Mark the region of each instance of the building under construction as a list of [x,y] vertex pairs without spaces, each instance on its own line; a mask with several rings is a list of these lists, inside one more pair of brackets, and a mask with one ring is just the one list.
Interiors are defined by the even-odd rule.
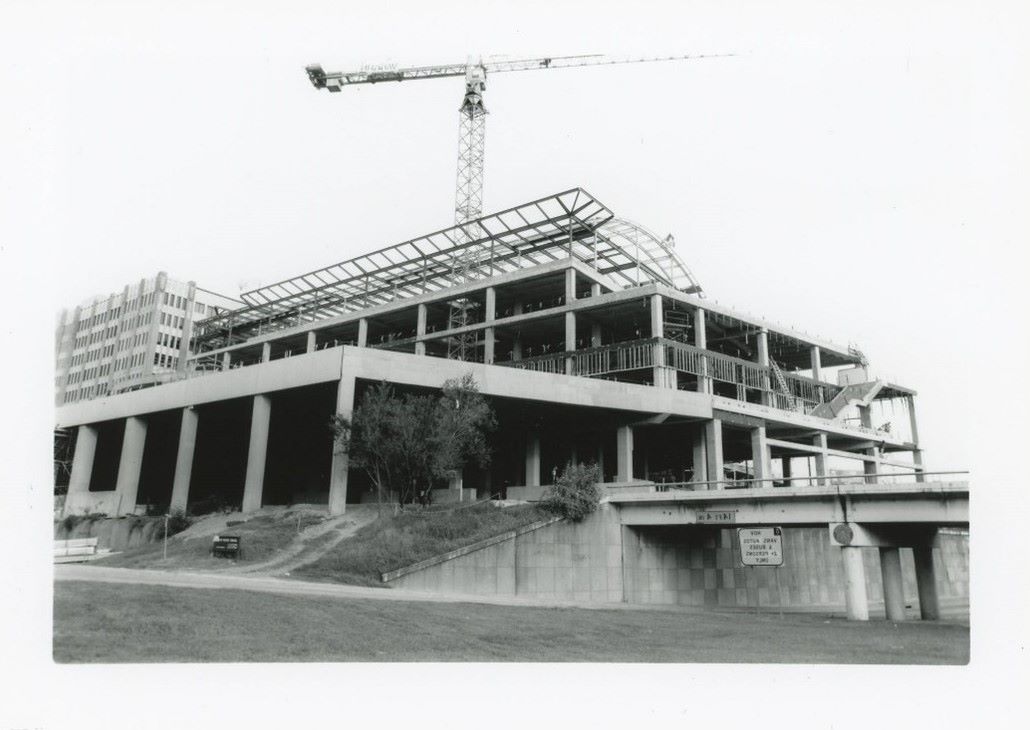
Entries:
[[[490,467],[468,469],[435,492],[436,501],[486,498],[537,499],[567,462],[596,462],[602,469],[606,498],[602,517],[616,526],[600,542],[612,547],[594,568],[606,570],[603,588],[578,590],[605,600],[747,604],[749,585],[719,558],[727,525],[787,525],[795,546],[817,534],[820,552],[845,566],[831,600],[865,582],[861,548],[879,547],[893,564],[899,548],[914,548],[905,565],[926,617],[936,612],[935,574],[942,564],[937,527],[967,527],[968,485],[923,469],[913,389],[875,378],[862,353],[711,302],[668,240],[622,218],[582,189],[572,189],[247,292],[244,307],[196,322],[185,369],[159,386],[58,406],[57,426],[78,429],[66,510],[127,514],[151,503],[180,508],[215,498],[249,512],[269,504],[319,503],[335,515],[372,496],[368,482],[333,445],[329,417],[350,413],[368,385],[385,380],[404,390],[437,389],[448,379],[471,373],[499,416]],[[821,596],[791,592],[787,582],[765,588],[768,605],[816,604]],[[884,562],[884,593],[900,590]],[[961,595],[965,577],[951,575],[948,585]],[[847,593],[849,612],[859,599]]]

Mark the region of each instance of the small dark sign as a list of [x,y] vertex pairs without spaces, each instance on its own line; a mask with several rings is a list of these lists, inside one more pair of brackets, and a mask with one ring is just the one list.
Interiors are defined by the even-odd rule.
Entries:
[[212,554],[216,556],[238,558],[241,553],[240,536],[224,536],[216,535],[213,540]]

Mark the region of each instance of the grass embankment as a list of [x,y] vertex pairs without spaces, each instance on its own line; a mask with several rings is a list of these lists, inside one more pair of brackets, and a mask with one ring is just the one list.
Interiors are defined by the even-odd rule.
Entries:
[[290,577],[363,585],[381,586],[380,573],[398,569],[550,517],[552,514],[534,505],[521,505],[501,508],[488,503],[469,506],[408,509],[396,516],[384,517],[361,528],[355,535],[342,541],[322,557],[293,571]]
[[189,532],[169,538],[167,559],[163,558],[163,545],[161,541],[134,548],[94,562],[95,564],[111,567],[177,569],[201,569],[206,570],[226,568],[243,563],[258,563],[269,559],[288,545],[297,537],[298,529],[303,530],[326,520],[326,515],[311,511],[301,510],[295,511],[285,510],[272,514],[254,516],[242,523],[217,531],[221,535],[235,535],[241,537],[242,556],[240,562],[220,557],[213,557],[211,553],[213,535],[209,534],[190,536]]
[[969,659],[969,627],[957,622],[853,622],[821,615],[797,614],[686,613],[674,610],[621,610],[480,605],[281,595],[248,591],[63,581],[55,584],[53,655],[57,662],[476,661],[767,662],[921,664],[966,664]]

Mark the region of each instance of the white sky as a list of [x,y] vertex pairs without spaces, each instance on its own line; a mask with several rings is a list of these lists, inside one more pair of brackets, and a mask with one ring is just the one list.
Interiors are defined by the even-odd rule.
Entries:
[[1024,430],[1027,349],[1025,227],[1027,145],[1026,13],[1018,3],[918,2],[519,3],[518,8],[488,3],[174,3],[5,3],[4,75],[16,97],[5,93],[11,152],[5,152],[1,211],[16,227],[0,246],[11,291],[35,316],[9,327],[38,343],[38,403],[52,397],[50,331],[55,310],[161,270],[229,295],[446,226],[452,219],[460,79],[389,84],[315,93],[302,67],[316,61],[331,71],[384,62],[415,64],[460,61],[469,53],[514,55],[736,53],[736,58],[495,75],[488,79],[485,207],[487,212],[579,185],[623,216],[677,238],[679,251],[714,300],[844,343],[859,343],[878,373],[919,390],[920,429],[929,469],[974,468],[977,487],[998,488],[1022,453],[999,446]]

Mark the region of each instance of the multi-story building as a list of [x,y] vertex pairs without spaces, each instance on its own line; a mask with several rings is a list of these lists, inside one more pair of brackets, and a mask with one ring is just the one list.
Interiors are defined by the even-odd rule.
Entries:
[[[708,300],[670,243],[622,219],[582,189],[573,189],[248,292],[243,308],[205,318],[195,326],[192,353],[172,348],[185,376],[153,387],[85,401],[66,398],[57,411],[58,426],[78,429],[66,509],[126,514],[147,503],[181,508],[216,497],[249,513],[265,505],[321,502],[333,515],[370,496],[369,482],[334,445],[327,423],[333,413],[349,416],[367,386],[384,380],[406,390],[438,389],[446,380],[471,373],[497,413],[493,461],[439,485],[438,499],[488,498],[539,499],[556,472],[569,461],[598,463],[606,502],[591,528],[535,545],[510,587],[516,592],[574,590],[556,577],[587,570],[575,594],[607,600],[740,605],[775,590],[777,605],[813,605],[846,595],[849,614],[864,617],[867,563],[881,549],[884,593],[894,614],[903,609],[899,548],[912,549],[922,614],[936,615],[937,528],[968,526],[968,484],[926,469],[922,462],[913,389],[875,377],[862,352]],[[735,527],[775,525],[795,565],[772,585],[738,567]],[[160,324],[148,331],[131,309],[127,348],[96,356],[153,364]],[[501,590],[478,565],[475,590]],[[92,323],[82,337],[112,325]],[[150,338],[144,352],[139,328]]]
[[58,406],[165,382],[184,372],[188,356],[190,335],[194,322],[207,317],[217,316],[241,306],[241,302],[200,288],[193,282],[178,282],[161,272],[154,276],[126,286],[120,293],[94,297],[78,306],[60,313],[56,334],[56,401]]

